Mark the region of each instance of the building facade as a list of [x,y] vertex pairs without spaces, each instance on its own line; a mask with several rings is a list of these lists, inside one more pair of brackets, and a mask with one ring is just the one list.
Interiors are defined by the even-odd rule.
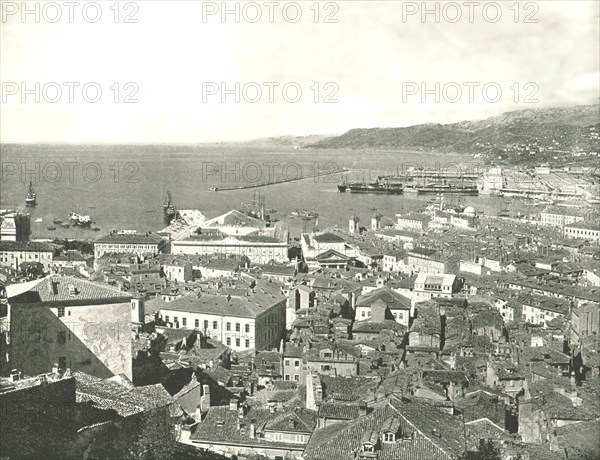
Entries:
[[148,254],[157,254],[165,251],[168,246],[166,241],[161,236],[154,234],[128,233],[112,233],[95,241],[94,246],[94,254],[95,258],[99,258],[106,253],[125,253],[141,255]]

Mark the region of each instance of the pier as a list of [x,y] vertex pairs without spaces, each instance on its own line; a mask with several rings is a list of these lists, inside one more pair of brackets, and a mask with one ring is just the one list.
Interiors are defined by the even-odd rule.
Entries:
[[238,186],[219,187],[209,188],[208,191],[218,192],[223,191],[230,191],[252,189],[260,188],[280,184],[287,183],[296,182],[309,179],[315,179],[321,177],[328,176],[332,176],[336,174],[341,174],[346,173],[350,171],[349,169],[343,169],[332,172],[325,172],[304,177],[298,177],[290,179],[283,179],[275,181],[257,184],[242,185]]

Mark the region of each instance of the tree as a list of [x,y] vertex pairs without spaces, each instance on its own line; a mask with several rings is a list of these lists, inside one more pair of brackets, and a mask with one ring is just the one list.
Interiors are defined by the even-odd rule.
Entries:
[[462,459],[467,460],[502,460],[502,456],[500,450],[494,443],[491,439],[487,439],[487,443],[484,439],[480,439],[478,451],[474,452],[470,451],[466,452]]

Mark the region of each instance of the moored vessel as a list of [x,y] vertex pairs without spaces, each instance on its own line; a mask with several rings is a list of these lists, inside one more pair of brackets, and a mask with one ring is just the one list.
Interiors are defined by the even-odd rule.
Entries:
[[69,216],[69,218],[72,224],[78,226],[87,227],[91,225],[92,221],[90,216],[88,215],[81,215],[75,212],[72,212]]
[[30,180],[30,182],[27,195],[25,201],[26,206],[36,206],[37,204],[36,198],[36,194],[33,188],[32,182]]
[[169,191],[167,191],[167,202],[163,205],[164,211],[164,218],[166,223],[169,224],[174,220],[177,218],[177,210],[173,204],[171,195]]

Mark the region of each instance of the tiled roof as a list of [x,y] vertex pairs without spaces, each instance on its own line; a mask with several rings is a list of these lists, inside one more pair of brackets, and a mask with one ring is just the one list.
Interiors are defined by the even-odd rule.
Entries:
[[[314,432],[305,451],[304,458],[312,460],[355,460],[355,452],[360,451],[363,434],[370,432],[378,435],[391,423],[399,426],[400,435],[414,433],[414,437],[410,440],[392,443],[380,443],[381,449],[377,452],[379,460],[449,460],[451,455],[460,456],[464,449],[465,441],[461,422],[427,404],[413,400],[403,402],[393,398],[388,404],[368,415],[355,420],[347,424],[337,424]],[[432,433],[434,428],[441,438]]]
[[102,237],[95,241],[95,243],[108,244],[136,244],[140,245],[157,244],[161,243],[164,239],[162,237],[156,234],[144,234],[140,233],[128,234],[124,234],[114,233]]
[[[204,442],[225,443],[228,445],[244,445],[267,446],[300,447],[299,445],[265,440],[261,435],[264,431],[268,423],[289,416],[293,411],[280,412],[274,414],[270,413],[268,409],[250,406],[241,421],[239,431],[237,428],[238,414],[238,410],[230,410],[228,406],[216,406],[210,408],[205,418],[195,431],[191,436],[192,442]],[[250,423],[254,423],[256,431],[256,437],[250,438]]]
[[395,309],[410,310],[411,306],[411,301],[406,297],[386,287],[382,287],[371,292],[367,295],[359,297],[356,307],[362,307],[369,306],[377,301],[381,300],[391,309]]
[[148,410],[169,405],[172,401],[168,393],[161,384],[136,387],[129,382],[117,376],[110,379],[101,379],[82,372],[73,372],[76,382],[76,395],[78,403],[90,402],[97,408],[103,410],[113,410],[123,417],[127,417]]
[[319,235],[315,235],[314,238],[318,243],[344,243],[345,241],[344,239],[339,236],[332,233],[326,233]]
[[407,327],[393,320],[385,320],[381,322],[364,321],[360,321],[353,324],[352,331],[354,333],[378,333],[385,330],[391,330],[395,331],[400,334],[405,334]]
[[52,252],[53,248],[49,244],[41,242],[32,242],[30,241],[26,242],[6,241],[2,240],[0,243],[0,251],[14,251],[37,252]]
[[354,404],[322,403],[319,408],[319,412],[318,413],[319,417],[342,420],[352,420],[358,418],[360,414],[360,409],[358,405]]
[[[257,292],[250,292],[248,296],[234,292],[233,294],[229,294],[224,291],[220,293],[205,293],[199,292],[189,294],[169,302],[161,302],[160,305],[156,304],[161,310],[211,314],[222,316],[231,316],[249,318],[255,318],[275,305],[285,300],[285,296],[274,288],[270,289],[259,284],[255,290]],[[240,292],[246,293],[246,289]]]
[[317,415],[314,411],[296,407],[292,411],[286,412],[278,416],[272,418],[268,420],[264,428],[265,431],[289,432],[308,433],[312,433],[316,425]]
[[[70,276],[56,276],[52,275],[42,279],[28,290],[12,298],[10,302],[17,303],[49,303],[47,304],[59,303],[62,305],[77,305],[101,303],[117,303],[128,302],[132,296],[118,289],[105,285]],[[75,288],[75,294],[70,293],[70,285]],[[54,285],[56,291],[52,290]]]

